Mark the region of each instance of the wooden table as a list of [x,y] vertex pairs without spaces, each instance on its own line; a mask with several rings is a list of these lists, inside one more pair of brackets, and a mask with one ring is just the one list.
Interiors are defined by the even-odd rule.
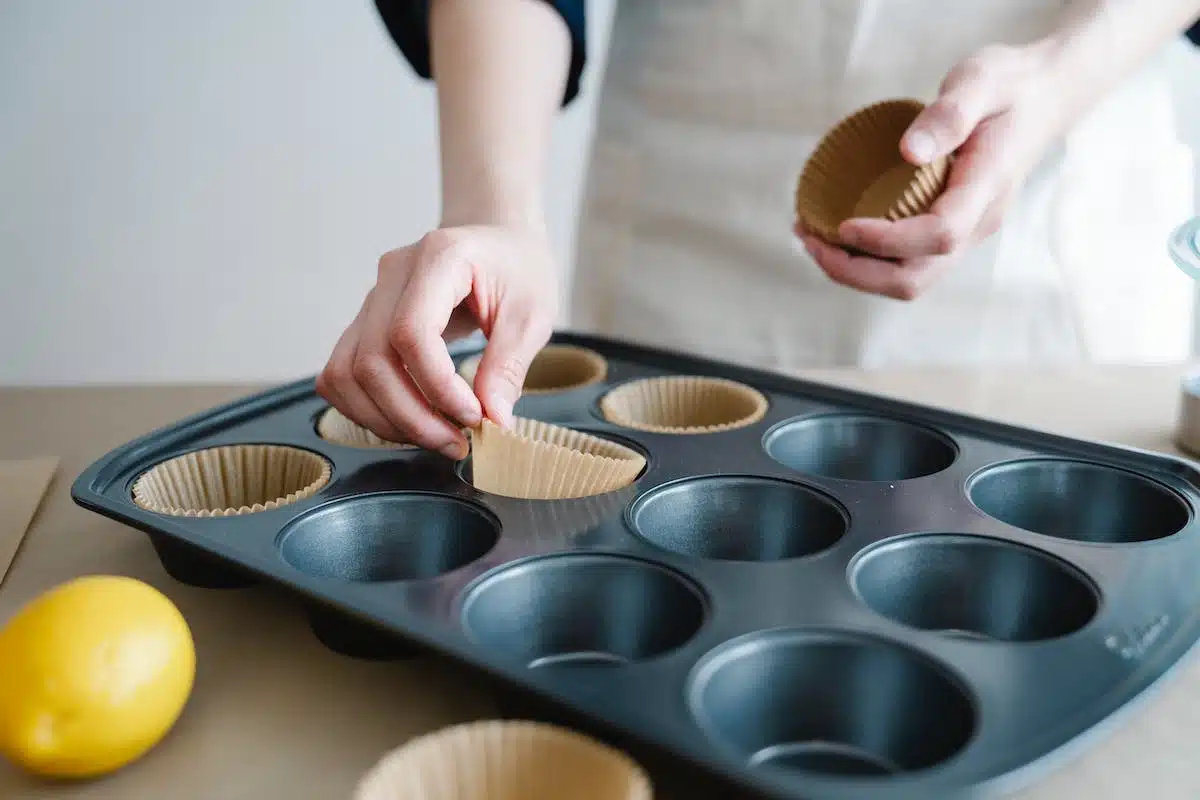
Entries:
[[[153,428],[259,388],[247,386],[0,390],[0,459],[52,454],[61,458],[59,472],[0,593],[0,621],[42,590],[84,573],[114,573],[138,577],[165,591],[188,617],[198,648],[198,676],[188,709],[169,737],[139,762],[103,780],[73,786],[32,782],[0,762],[0,798],[80,798],[240,800],[349,798],[356,780],[384,753],[417,733],[496,713],[489,693],[435,659],[380,663],[352,660],[327,651],[311,634],[299,605],[265,588],[219,591],[188,588],[166,577],[144,535],[76,507],[69,497],[70,482],[101,453]],[[886,372],[820,371],[803,376],[1065,434],[1171,452],[1181,368],[1166,366],[993,371],[913,370]],[[1200,798],[1200,662],[1181,670],[1155,697],[1089,751],[1019,796],[1027,798]]]

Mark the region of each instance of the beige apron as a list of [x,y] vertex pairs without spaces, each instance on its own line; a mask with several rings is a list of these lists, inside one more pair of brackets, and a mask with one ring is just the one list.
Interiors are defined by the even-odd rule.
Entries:
[[583,330],[768,368],[1176,359],[1187,355],[1193,285],[1171,264],[1164,248],[1169,231],[1193,213],[1191,152],[1177,141],[1166,74],[1158,60],[1110,95],[1031,176],[1000,232],[974,250],[925,295],[907,304],[835,285],[820,271],[792,236],[794,178],[821,134],[842,116],[875,100],[903,95],[931,100],[945,75],[956,63],[990,42],[1025,43],[1053,28],[1066,0],[622,0],[616,10],[580,227],[567,324]]

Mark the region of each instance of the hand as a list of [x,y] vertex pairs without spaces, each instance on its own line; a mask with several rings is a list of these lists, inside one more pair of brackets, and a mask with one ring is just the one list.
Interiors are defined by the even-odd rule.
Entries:
[[864,217],[843,222],[838,232],[848,245],[866,255],[854,254],[824,241],[798,226],[795,231],[820,267],[834,282],[871,293],[906,301],[916,299],[966,251],[998,230],[1012,197],[1058,131],[1046,78],[1048,45],[1038,44],[1025,47],[989,46],[954,68],[943,82],[936,100],[927,106],[906,132],[900,147],[904,158],[914,164],[923,164],[950,153],[955,154],[946,189],[928,213],[894,222]]
[[[549,339],[556,313],[557,294],[550,247],[544,232],[497,226],[465,226],[434,230],[417,243],[388,252],[379,260],[377,280],[358,313],[336,345],[316,384],[319,393],[349,418],[389,441],[406,441],[456,459],[465,457],[469,448],[461,427],[475,427],[484,415],[507,427],[531,360]],[[472,388],[456,371],[445,342],[471,333],[477,327],[489,338]]]

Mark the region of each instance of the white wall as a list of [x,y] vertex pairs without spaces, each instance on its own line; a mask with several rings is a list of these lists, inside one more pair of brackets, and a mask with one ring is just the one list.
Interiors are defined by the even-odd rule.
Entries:
[[[145,381],[284,380],[316,372],[371,284],[379,254],[420,236],[436,220],[438,205],[433,93],[402,61],[368,0],[104,0],[6,0],[0,11],[0,384]],[[574,223],[596,95],[590,91],[561,117],[553,150],[549,207],[556,247],[565,261],[573,249]],[[603,56],[614,0],[590,4],[594,59],[586,87],[594,87]]]

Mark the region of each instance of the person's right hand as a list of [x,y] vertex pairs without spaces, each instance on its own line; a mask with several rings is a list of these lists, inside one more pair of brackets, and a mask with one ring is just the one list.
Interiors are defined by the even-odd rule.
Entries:
[[[349,418],[387,440],[408,442],[459,460],[467,455],[468,445],[461,428],[477,426],[484,416],[507,427],[531,361],[550,338],[559,302],[551,251],[545,231],[493,226],[465,226],[433,230],[417,243],[388,252],[379,261],[377,280],[357,315],[337,343],[317,382],[317,392]],[[446,344],[479,328],[488,339],[472,388],[456,371]]]

